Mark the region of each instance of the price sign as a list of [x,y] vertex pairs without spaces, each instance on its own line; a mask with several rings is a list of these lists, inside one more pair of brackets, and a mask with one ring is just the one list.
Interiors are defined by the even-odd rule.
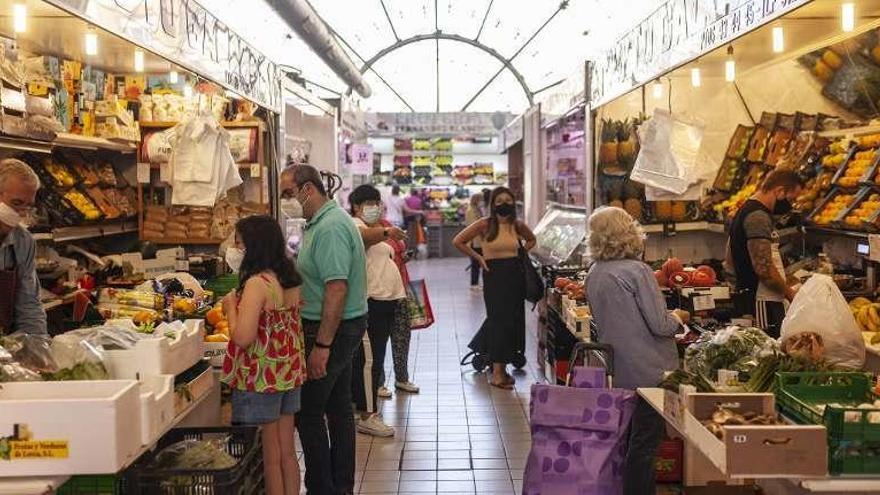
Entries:
[[869,250],[868,257],[871,261],[880,262],[880,235],[876,234],[869,234],[868,238]]
[[695,312],[704,311],[715,309],[715,303],[714,298],[710,295],[694,295],[692,298],[693,303],[693,307]]
[[145,184],[150,184],[150,163],[137,163],[137,179],[138,183]]
[[372,145],[355,143],[350,145],[349,150],[349,155],[351,166],[351,173],[354,175],[371,175],[373,172],[373,149]]

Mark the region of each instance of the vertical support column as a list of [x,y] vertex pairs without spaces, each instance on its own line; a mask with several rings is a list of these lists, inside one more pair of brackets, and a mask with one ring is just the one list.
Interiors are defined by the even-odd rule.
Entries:
[[524,186],[524,214],[526,223],[532,227],[537,224],[544,212],[546,200],[546,168],[544,163],[543,140],[543,131],[540,125],[540,104],[528,109],[523,116],[523,164]]

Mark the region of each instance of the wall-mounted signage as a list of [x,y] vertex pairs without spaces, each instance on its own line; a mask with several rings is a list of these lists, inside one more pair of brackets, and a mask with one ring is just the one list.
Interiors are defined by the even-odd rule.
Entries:
[[669,0],[625,34],[596,60],[591,70],[591,106],[595,108],[651,80],[673,68],[715,49],[764,24],[808,3],[813,0]]
[[47,0],[51,3],[119,36],[158,54],[278,113],[281,107],[281,72],[278,66],[248,43],[194,0]]
[[469,136],[496,136],[514,118],[513,114],[505,112],[486,113],[468,112],[425,113],[410,112],[406,113],[368,113],[365,117],[370,136],[376,137],[385,136],[408,136],[412,137],[425,136],[439,137],[444,136],[452,137]]

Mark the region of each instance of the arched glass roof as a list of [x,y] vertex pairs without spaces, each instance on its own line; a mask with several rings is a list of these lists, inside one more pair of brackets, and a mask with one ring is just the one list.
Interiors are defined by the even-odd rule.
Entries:
[[[663,0],[631,0],[623,10],[619,0],[322,0],[310,0],[313,7],[333,31],[357,67],[365,67],[364,76],[374,94],[361,102],[367,111],[503,111],[520,112],[527,108],[534,94],[562,80],[577,70],[580,64],[661,4]],[[277,63],[288,65],[301,72],[311,88],[323,96],[346,92],[347,87],[287,26],[264,1],[199,0],[201,4]]]

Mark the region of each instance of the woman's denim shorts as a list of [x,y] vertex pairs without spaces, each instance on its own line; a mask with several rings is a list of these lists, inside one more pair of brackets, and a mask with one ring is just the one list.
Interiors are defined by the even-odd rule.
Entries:
[[236,390],[232,390],[232,423],[238,425],[259,425],[271,423],[280,419],[282,415],[293,415],[299,411],[301,406],[300,388],[290,391],[275,393],[262,393]]

